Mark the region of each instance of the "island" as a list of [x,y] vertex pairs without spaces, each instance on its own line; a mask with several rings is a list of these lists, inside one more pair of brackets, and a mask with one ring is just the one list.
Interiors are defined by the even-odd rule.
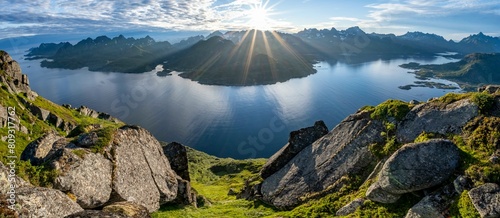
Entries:
[[[478,87],[485,84],[500,84],[500,69],[499,65],[500,61],[500,53],[473,53],[466,56],[461,61],[442,64],[436,64],[422,65],[418,63],[412,62],[400,65],[400,67],[413,70],[415,70],[410,73],[414,73],[419,79],[428,78],[437,78],[446,79],[457,83],[462,89],[469,90],[474,90]],[[407,86],[402,87],[407,89]]]

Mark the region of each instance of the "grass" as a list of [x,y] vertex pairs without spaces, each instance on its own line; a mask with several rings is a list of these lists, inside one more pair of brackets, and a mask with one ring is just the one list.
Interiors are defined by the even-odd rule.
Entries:
[[382,120],[386,120],[391,117],[394,118],[399,121],[402,120],[411,109],[411,105],[408,103],[398,100],[388,100],[372,108],[361,108],[364,110],[372,110],[371,118],[373,119]]

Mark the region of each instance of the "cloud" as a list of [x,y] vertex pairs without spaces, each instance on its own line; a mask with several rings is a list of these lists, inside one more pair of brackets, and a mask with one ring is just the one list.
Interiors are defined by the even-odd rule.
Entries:
[[[20,34],[55,32],[76,31],[84,32],[90,30],[115,30],[139,28],[159,28],[167,30],[211,30],[220,29],[224,30],[239,29],[247,29],[248,18],[245,13],[254,5],[261,4],[261,0],[236,0],[222,4],[215,0],[126,0],[122,1],[106,0],[81,0],[77,1],[65,0],[7,0],[8,7],[0,7],[0,23],[10,24],[0,26],[0,35],[12,35],[12,31],[16,31]],[[277,27],[290,28],[291,24],[273,19],[272,25]],[[12,25],[18,25],[14,29]]]

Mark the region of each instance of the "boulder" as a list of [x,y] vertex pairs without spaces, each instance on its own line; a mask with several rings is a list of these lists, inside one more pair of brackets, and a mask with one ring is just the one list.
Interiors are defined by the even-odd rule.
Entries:
[[358,174],[362,175],[367,174],[373,169],[367,166],[376,165],[376,158],[368,148],[370,144],[383,142],[385,140],[381,137],[381,133],[384,129],[382,122],[377,120],[370,119],[370,113],[363,111],[348,117],[339,124],[330,132],[310,145],[303,149],[282,168],[263,181],[261,188],[261,193],[264,201],[277,207],[285,209],[293,207],[301,203],[301,198],[311,194],[324,192],[344,176],[350,174]]
[[24,151],[22,152],[21,156],[21,160],[30,161],[33,165],[37,165],[43,163],[51,150],[58,144],[56,142],[64,138],[60,136],[54,132],[49,132],[42,136],[36,140],[28,144]]
[[366,196],[371,200],[384,203],[392,203],[398,200],[391,197],[391,199],[381,199],[380,196],[390,194],[395,196],[415,191],[426,189],[440,184],[448,179],[458,165],[459,159],[459,151],[455,144],[448,140],[438,139],[433,139],[425,142],[406,144],[392,155],[387,160],[378,175],[378,179],[367,191]]
[[55,188],[65,192],[69,192],[76,196],[77,203],[84,209],[95,208],[103,205],[109,200],[111,192],[112,163],[102,155],[93,153],[81,148],[77,149],[66,149],[68,148],[62,150],[61,154],[55,159],[51,163],[55,169],[59,171],[59,176],[55,179],[54,184]]
[[21,178],[16,175],[15,171],[12,171],[13,167],[15,167],[15,165],[9,165],[5,166],[0,160],[0,195],[5,195],[9,196],[14,191],[18,189],[18,188],[30,186],[32,185],[25,181]]
[[81,106],[77,109],[77,113],[78,112],[83,115],[86,116],[92,117],[94,118],[98,118],[99,114],[100,113],[96,111],[85,106]]
[[187,152],[185,147],[181,144],[176,142],[172,142],[163,147],[163,152],[166,156],[169,161],[170,165],[172,168],[176,173],[178,175],[183,179],[189,181],[190,181]]
[[346,216],[355,212],[357,209],[358,208],[362,206],[365,200],[366,199],[358,198],[348,204],[344,206],[337,211],[335,215],[338,216]]
[[185,180],[181,177],[177,177],[178,187],[176,202],[183,205],[191,205],[196,207],[196,195],[192,190],[192,188],[189,181]]
[[460,194],[464,191],[469,189],[472,188],[472,181],[470,181],[470,179],[462,175],[461,175],[457,177],[453,182],[454,187],[456,192]]
[[468,194],[474,206],[477,210],[482,218],[496,218],[500,217],[500,185],[493,183],[487,183],[481,186],[471,189]]
[[134,126],[125,126],[117,130],[112,141],[111,154],[114,164],[112,182],[113,186],[112,197],[112,202],[121,201],[130,201],[144,206],[151,212],[158,210],[161,204],[175,200],[178,188],[178,185],[175,172],[171,168],[168,160],[164,154],[160,144],[147,130]]
[[317,121],[313,126],[305,128],[295,131],[291,132],[289,138],[288,143],[272,156],[268,160],[261,170],[261,176],[263,179],[267,178],[282,168],[294,157],[303,149],[311,144],[328,133],[328,129],[323,121]]
[[[423,132],[438,133],[444,135],[451,133],[459,133],[464,125],[473,118],[479,115],[478,107],[470,99],[464,99],[444,106],[437,102],[432,102],[415,106],[405,117],[398,127],[396,133],[397,140],[401,143],[406,143],[413,142],[415,138]],[[446,116],[446,120],[442,118]]]
[[438,218],[444,218],[450,216],[445,216],[449,207],[452,203],[454,199],[458,194],[454,189],[453,185],[450,184],[429,195],[426,196],[409,210],[404,218],[425,218],[429,217]]
[[17,190],[17,204],[18,212],[20,217],[62,217],[79,212],[83,210],[78,204],[70,199],[67,195],[62,192],[58,190],[46,188],[38,187],[22,187]]
[[51,115],[50,111],[44,109],[33,104],[32,103],[29,107],[31,113],[39,119],[43,121],[48,120],[50,113]]

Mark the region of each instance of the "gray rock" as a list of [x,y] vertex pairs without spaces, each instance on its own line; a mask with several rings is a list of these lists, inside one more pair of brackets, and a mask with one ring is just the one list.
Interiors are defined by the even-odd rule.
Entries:
[[27,182],[23,180],[23,179],[17,176],[15,171],[11,169],[16,166],[14,164],[5,166],[0,160],[0,195],[4,195],[8,196],[13,193],[18,189],[22,187],[32,186]]
[[161,145],[149,132],[139,127],[131,126],[126,126],[117,130],[113,139],[111,151],[114,165],[112,181],[113,185],[112,199],[114,202],[123,200],[137,203],[146,207],[151,212],[156,211],[162,203],[169,202],[175,200],[178,188],[176,176],[163,152]]
[[459,157],[459,151],[455,144],[448,140],[438,139],[434,139],[420,143],[413,143],[405,145],[393,154],[385,163],[378,176],[378,180],[369,188],[366,195],[371,200],[384,203],[393,203],[398,199],[386,199],[380,198],[380,193],[388,193],[394,195],[399,195],[432,187],[440,184],[447,179],[458,165]]
[[[59,176],[55,179],[54,184],[55,188],[65,192],[69,192],[75,195],[77,199],[77,203],[84,209],[95,208],[103,205],[109,200],[111,192],[112,163],[100,154],[96,154],[80,148],[81,149],[64,149],[60,156],[52,162],[53,167],[58,170]],[[83,156],[76,155],[79,154],[83,154]]]
[[462,175],[461,175],[457,177],[453,182],[454,187],[456,192],[460,194],[464,191],[470,189],[472,185],[470,180],[466,177]]
[[43,163],[51,150],[56,146],[56,142],[64,138],[60,136],[54,132],[49,132],[42,136],[36,140],[28,144],[24,151],[22,153],[20,158],[23,160],[30,161],[33,165],[37,165]]
[[474,206],[480,214],[482,218],[496,218],[500,217],[500,185],[493,183],[488,183],[472,189],[471,189],[468,194]]
[[50,113],[51,115],[50,111],[44,109],[33,104],[31,104],[29,108],[32,114],[36,116],[39,119],[43,121],[44,121],[48,120]]
[[357,208],[361,207],[363,204],[365,200],[366,199],[358,198],[348,204],[339,209],[336,213],[336,216],[346,216],[355,212]]
[[98,118],[99,114],[100,113],[96,111],[85,106],[81,106],[77,109],[77,113],[78,112],[83,115],[86,116],[92,117],[94,118]]
[[0,127],[6,127],[8,122],[8,113],[7,108],[2,106],[1,104],[0,106]]
[[408,103],[415,105],[422,103],[421,102],[417,100],[412,100]]
[[376,202],[385,203],[394,203],[402,196],[399,194],[394,194],[387,191],[383,189],[379,183],[375,182],[375,183],[371,185],[368,189],[366,193],[366,197],[371,200]]
[[51,217],[62,217],[79,212],[83,210],[78,204],[70,199],[67,195],[62,192],[58,190],[46,188],[38,187],[22,187],[17,190],[17,203],[16,207],[19,208],[18,212],[20,217],[38,217],[42,218]]
[[405,117],[399,126],[396,132],[397,140],[402,143],[413,142],[415,138],[423,132],[438,133],[444,135],[451,133],[459,133],[464,125],[473,118],[479,115],[478,107],[468,99],[464,99],[444,106],[437,102],[422,104],[415,106]]
[[30,93],[31,91],[29,84],[28,77],[22,74],[21,69],[18,63],[12,59],[8,53],[4,51],[0,51],[0,69],[6,72],[0,76],[0,81],[6,84],[9,92],[17,94],[20,93]]
[[176,142],[172,142],[163,147],[163,152],[166,156],[169,161],[171,167],[176,173],[178,175],[183,179],[189,181],[190,181],[189,170],[187,152],[185,147],[181,144]]
[[196,207],[196,195],[192,190],[192,188],[189,181],[185,180],[180,177],[177,177],[178,187],[177,196],[175,201],[180,204],[185,205],[191,205]]
[[301,198],[310,194],[328,191],[329,187],[337,182],[344,176],[350,174],[368,174],[371,169],[367,169],[367,166],[375,165],[376,161],[375,157],[369,150],[368,146],[373,143],[380,142],[384,140],[380,135],[384,128],[381,122],[376,120],[371,120],[369,112],[360,112],[346,118],[329,133],[305,148],[291,160],[281,169],[269,177],[262,183],[261,190],[263,200],[279,208],[289,208],[295,206],[301,202]]
[[450,184],[431,194],[426,196],[409,210],[406,215],[406,218],[439,218],[450,217],[445,215],[448,209],[452,203],[454,199],[458,194],[454,189],[453,185]]
[[322,137],[328,133],[328,129],[323,121],[316,121],[314,126],[303,128],[299,130],[291,132],[289,138],[288,143],[272,156],[268,160],[261,170],[261,176],[263,179],[267,178],[279,170],[283,167],[294,157],[302,150],[306,147],[310,145],[315,141]]
[[119,215],[130,218],[150,218],[149,212],[148,212],[147,208],[141,205],[131,202],[117,202],[110,205],[105,206],[102,211]]
[[96,132],[88,132],[90,133],[86,133],[79,135],[76,144],[79,146],[85,148],[89,148],[97,143],[99,138]]
[[496,164],[500,163],[500,149],[497,149],[491,156],[489,159],[490,162],[494,164]]

